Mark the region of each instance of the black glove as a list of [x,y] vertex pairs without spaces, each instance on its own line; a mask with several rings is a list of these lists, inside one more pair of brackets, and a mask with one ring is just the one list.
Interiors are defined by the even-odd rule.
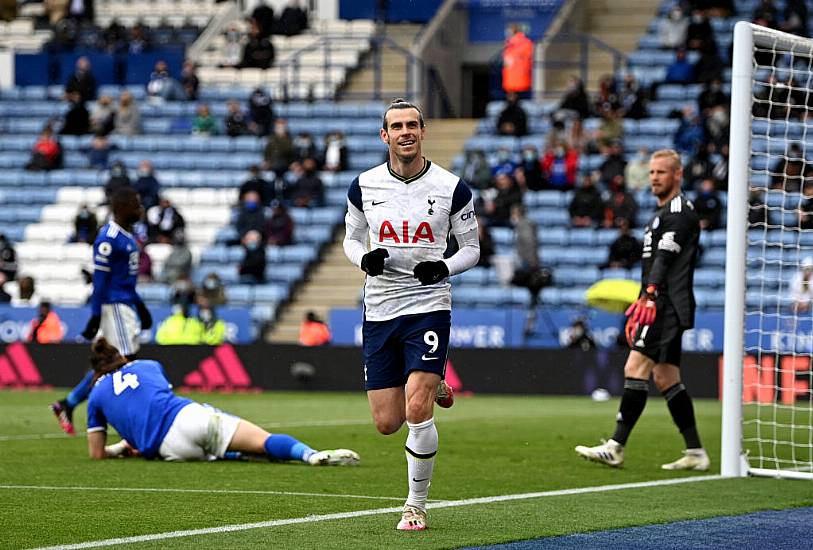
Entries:
[[139,300],[135,305],[140,322],[142,330],[147,330],[151,328],[153,323],[152,317],[148,309],[143,302]]
[[422,285],[428,285],[437,283],[445,278],[449,276],[449,271],[445,262],[441,260],[437,261],[430,261],[422,262],[416,265],[413,272],[415,278],[416,278],[420,281]]
[[85,328],[81,334],[86,340],[93,340],[97,333],[99,329],[101,320],[100,315],[93,315],[89,320]]
[[385,258],[389,257],[388,250],[379,248],[381,249],[376,249],[369,252],[362,257],[361,264],[361,269],[370,276],[377,276],[382,274],[384,269]]

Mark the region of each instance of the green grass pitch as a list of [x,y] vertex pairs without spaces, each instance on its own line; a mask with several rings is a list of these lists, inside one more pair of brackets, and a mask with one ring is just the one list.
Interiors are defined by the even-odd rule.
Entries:
[[[46,406],[62,392],[5,392],[0,395],[0,548],[28,548],[150,534],[400,506],[406,494],[405,430],[387,438],[374,432],[364,394],[296,393],[191,396],[239,415],[276,432],[289,433],[317,448],[348,447],[361,453],[361,466],[350,468],[317,468],[301,465],[257,462],[173,463],[127,459],[93,462],[87,458],[85,437],[63,437]],[[428,531],[405,533],[394,531],[398,513],[392,513],[143,542],[127,548],[451,548],[761,510],[813,505],[813,491],[809,482],[765,479],[734,479],[527,499],[430,510]],[[441,440],[430,498],[439,501],[679,478],[699,474],[661,471],[659,465],[678,457],[683,444],[661,399],[652,398],[627,448],[627,461],[623,469],[612,469],[581,460],[572,452],[575,444],[596,442],[611,431],[618,400],[598,404],[586,398],[476,396],[458,399],[454,408],[435,413]],[[716,401],[696,402],[699,427],[716,472],[719,464],[720,406]],[[193,489],[199,492],[126,491],[122,488]],[[83,427],[85,406],[77,411],[77,428]],[[27,438],[50,433],[47,438]]]

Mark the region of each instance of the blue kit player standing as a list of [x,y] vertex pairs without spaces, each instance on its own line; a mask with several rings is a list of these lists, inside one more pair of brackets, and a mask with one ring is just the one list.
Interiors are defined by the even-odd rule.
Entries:
[[[88,340],[93,340],[101,328],[101,334],[128,359],[134,359],[140,347],[139,333],[152,327],[151,315],[136,291],[136,285],[139,266],[139,250],[131,231],[132,225],[141,219],[143,210],[138,193],[131,186],[117,189],[111,196],[110,203],[113,216],[111,221],[100,229],[93,246],[94,263],[93,288],[91,299],[91,317],[81,335]],[[72,422],[72,410],[86,398],[90,391],[93,373],[89,371],[82,380],[69,394],[66,398],[50,405],[64,431],[72,436],[75,432]]]
[[[349,260],[365,272],[363,338],[365,387],[376,427],[384,435],[396,433],[406,420],[409,430],[406,442],[409,492],[397,530],[422,530],[426,528],[426,503],[439,441],[433,414],[434,403],[447,407],[452,405],[451,389],[443,382],[450,334],[451,300],[449,276],[460,273],[476,265],[479,258],[478,228],[470,189],[460,178],[425,159],[421,153],[425,127],[421,111],[414,105],[396,98],[385,111],[380,137],[389,149],[389,161],[363,173],[349,187],[344,250]],[[447,238],[451,232],[460,246],[455,254],[444,260]]]
[[[359,463],[359,454],[347,449],[317,451],[287,434],[271,434],[252,423],[214,408],[174,395],[160,363],[148,360],[129,361],[103,338],[99,338],[92,346],[91,363],[94,383],[88,402],[88,450],[91,458],[98,459],[132,456],[173,461],[214,460],[233,457],[235,453],[267,456],[276,460],[297,460],[312,465],[347,465]],[[116,444],[106,445],[107,425],[112,425],[123,439]]]

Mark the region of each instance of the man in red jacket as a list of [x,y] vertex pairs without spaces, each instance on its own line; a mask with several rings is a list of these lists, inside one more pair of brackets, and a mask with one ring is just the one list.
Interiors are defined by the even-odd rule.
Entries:
[[516,92],[522,94],[530,91],[532,79],[533,56],[533,42],[522,31],[519,25],[510,25],[508,31],[508,36],[503,52],[503,60],[502,83],[505,93]]

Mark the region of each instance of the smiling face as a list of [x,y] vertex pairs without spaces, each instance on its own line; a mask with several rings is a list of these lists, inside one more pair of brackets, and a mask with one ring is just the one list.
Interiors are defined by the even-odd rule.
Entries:
[[385,128],[380,129],[380,137],[389,147],[391,159],[394,155],[401,163],[408,164],[421,155],[421,143],[425,136],[425,129],[422,125],[420,113],[414,108],[406,108],[404,109],[392,109],[387,112],[385,119]]

